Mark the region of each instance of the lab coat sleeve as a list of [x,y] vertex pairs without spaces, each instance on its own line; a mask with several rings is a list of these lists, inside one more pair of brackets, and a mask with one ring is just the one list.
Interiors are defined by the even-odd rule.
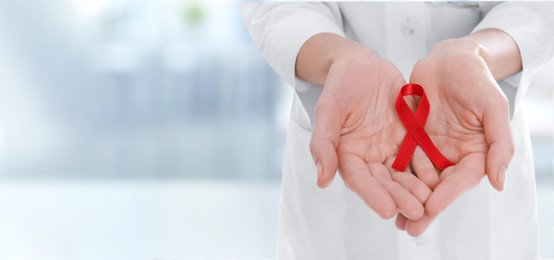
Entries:
[[300,49],[305,42],[311,37],[317,34],[326,32],[344,36],[342,28],[342,21],[339,8],[337,3],[246,3],[242,5],[241,10],[244,21],[257,47],[270,65],[280,76],[298,92],[303,92],[306,84],[299,84],[295,76],[295,69],[296,59]]
[[553,57],[554,53],[554,3],[544,2],[537,3],[513,2],[507,2],[498,5],[488,12],[488,13],[473,31],[489,28],[494,28],[502,30],[511,36],[518,46],[521,54],[523,69],[523,73],[528,78],[536,73],[539,68]]

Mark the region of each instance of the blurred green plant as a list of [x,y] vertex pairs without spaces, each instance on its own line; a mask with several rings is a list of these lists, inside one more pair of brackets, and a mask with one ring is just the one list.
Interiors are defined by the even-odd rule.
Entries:
[[192,1],[194,2],[188,4],[184,6],[183,14],[184,22],[189,25],[193,27],[199,26],[204,22],[205,16],[205,12],[204,8],[200,2],[198,1]]

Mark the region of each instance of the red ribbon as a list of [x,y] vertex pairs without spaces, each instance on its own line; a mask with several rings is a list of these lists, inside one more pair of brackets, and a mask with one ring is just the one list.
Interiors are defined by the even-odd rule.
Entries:
[[[433,143],[429,136],[424,129],[430,110],[430,105],[425,93],[423,87],[417,84],[410,83],[403,86],[397,98],[395,105],[396,111],[400,119],[408,131],[406,134],[397,156],[392,166],[392,168],[398,171],[405,171],[414,152],[417,145],[419,145],[435,166],[442,170],[455,164],[444,157]],[[421,96],[421,102],[416,110],[415,115],[405,101],[403,97],[410,95]]]

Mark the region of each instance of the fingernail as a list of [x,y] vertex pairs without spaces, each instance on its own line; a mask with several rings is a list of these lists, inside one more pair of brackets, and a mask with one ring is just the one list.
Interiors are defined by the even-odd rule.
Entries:
[[319,179],[323,173],[323,171],[322,166],[320,162],[318,162],[316,163],[317,175]]
[[502,186],[502,188],[504,188],[506,180],[506,167],[502,165],[501,167],[500,165],[499,171],[497,177],[497,182],[501,184]]

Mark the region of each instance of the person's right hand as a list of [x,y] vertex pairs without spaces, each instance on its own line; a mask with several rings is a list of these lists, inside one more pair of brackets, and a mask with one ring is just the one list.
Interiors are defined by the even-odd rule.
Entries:
[[323,188],[331,183],[338,168],[340,174],[346,185],[380,216],[387,219],[392,217],[399,211],[409,219],[419,219],[424,213],[423,205],[432,191],[414,175],[395,172],[391,167],[406,132],[402,124],[395,114],[394,103],[399,90],[406,82],[397,68],[389,62],[382,59],[374,52],[359,46],[361,48],[350,48],[331,63],[325,79],[323,89],[316,106],[315,121],[310,147],[316,165],[318,176],[318,185]]

